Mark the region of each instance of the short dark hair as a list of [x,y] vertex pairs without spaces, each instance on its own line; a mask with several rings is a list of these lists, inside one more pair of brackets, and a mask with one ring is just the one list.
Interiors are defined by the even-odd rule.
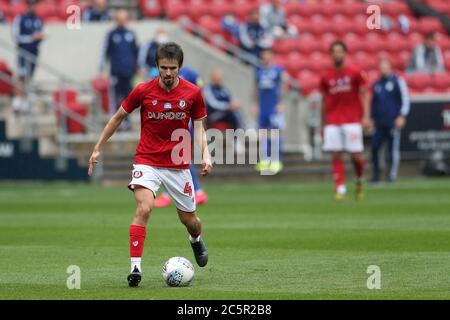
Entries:
[[181,46],[174,42],[166,42],[168,43],[161,44],[158,49],[156,55],[156,63],[159,67],[159,61],[162,59],[175,60],[177,61],[180,68],[183,64],[184,58],[184,54],[182,49]]
[[329,48],[330,53],[331,53],[335,46],[340,46],[345,50],[343,51],[348,52],[348,48],[346,44],[341,40],[336,40],[332,42]]

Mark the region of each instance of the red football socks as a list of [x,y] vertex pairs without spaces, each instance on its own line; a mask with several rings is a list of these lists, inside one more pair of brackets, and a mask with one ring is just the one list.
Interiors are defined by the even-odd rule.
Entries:
[[342,159],[334,159],[332,163],[332,167],[333,177],[335,182],[336,190],[340,187],[345,185],[345,170],[344,163]]
[[129,231],[130,229],[130,257],[142,257],[142,256],[146,234],[146,227],[144,226],[131,225]]
[[363,157],[362,157],[355,159],[354,157],[352,160],[355,172],[357,179],[361,179],[363,176],[365,164],[365,161]]

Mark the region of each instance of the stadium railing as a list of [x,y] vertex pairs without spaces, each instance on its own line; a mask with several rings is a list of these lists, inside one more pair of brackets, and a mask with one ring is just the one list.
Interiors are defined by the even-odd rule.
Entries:
[[[87,133],[91,133],[100,132],[102,121],[100,114],[94,107],[89,117],[84,117],[70,109],[67,104],[67,88],[72,88],[80,92],[84,92],[95,98],[97,98],[92,88],[69,77],[45,62],[38,61],[36,56],[20,48],[13,47],[5,41],[0,38],[0,50],[11,52],[15,50],[17,55],[30,62],[39,63],[39,67],[46,71],[55,78],[55,82],[49,85],[52,91],[57,90],[60,95],[60,103],[56,103],[52,100],[44,99],[39,89],[33,83],[27,82],[23,88],[14,80],[14,76],[0,75],[1,79],[9,84],[16,90],[25,90],[27,103],[31,106],[35,106],[40,103],[45,105],[52,115],[59,115],[59,120],[57,124],[58,129],[56,138],[58,151],[57,158],[57,164],[59,169],[64,170],[70,155],[69,144],[71,140],[67,124],[70,119],[83,125]],[[34,108],[30,108],[28,112],[23,113],[22,117],[24,121],[22,140],[30,140],[36,138],[36,133],[34,128],[39,125],[34,113]]]

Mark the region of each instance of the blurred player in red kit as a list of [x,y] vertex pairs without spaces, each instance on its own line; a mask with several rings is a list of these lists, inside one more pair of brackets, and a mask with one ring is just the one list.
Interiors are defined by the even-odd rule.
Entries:
[[193,190],[192,176],[189,171],[191,156],[184,148],[182,157],[179,152],[172,152],[180,147],[180,141],[172,138],[174,132],[181,129],[187,136],[183,141],[190,146],[189,122],[192,118],[194,125],[194,143],[201,148],[202,156],[202,175],[207,175],[212,171],[211,157],[207,147],[206,135],[203,125],[203,121],[206,116],[206,107],[201,94],[201,89],[178,76],[179,71],[183,64],[184,56],[181,46],[169,41],[158,48],[156,56],[156,61],[160,76],[137,86],[122,103],[121,106],[105,127],[97,143],[89,160],[89,176],[93,173],[94,166],[98,161],[101,148],[119,127],[122,121],[133,111],[140,108],[141,124],[141,137],[136,150],[135,164],[132,173],[132,179],[128,186],[133,191],[137,206],[134,218],[130,227],[130,245],[131,271],[127,279],[130,287],[137,287],[141,280],[141,261],[146,233],[146,226],[151,212],[154,206],[155,195],[162,184],[175,203],[180,221],[185,225],[189,234],[189,239],[198,265],[203,268],[208,262],[208,253],[202,235],[202,224],[196,213],[195,194]]
[[330,53],[335,67],[322,75],[320,87],[323,95],[322,110],[323,142],[323,150],[332,153],[332,170],[335,183],[335,200],[345,200],[346,189],[345,180],[345,168],[343,160],[343,152],[349,152],[356,176],[356,199],[362,199],[364,195],[363,186],[363,176],[365,161],[363,154],[363,130],[371,127],[369,96],[365,73],[356,66],[346,65],[345,60],[348,50],[344,42],[337,40],[330,45]]

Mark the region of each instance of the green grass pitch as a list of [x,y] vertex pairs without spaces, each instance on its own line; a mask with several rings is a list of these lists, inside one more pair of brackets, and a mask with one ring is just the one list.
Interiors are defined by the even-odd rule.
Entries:
[[[342,203],[333,203],[330,183],[240,183],[221,184],[210,183],[205,186],[211,201],[197,210],[204,224],[204,237],[210,253],[210,262],[204,270],[196,266],[196,276],[191,286],[186,288],[170,288],[165,286],[160,273],[163,263],[172,256],[184,256],[195,263],[184,227],[179,223],[174,207],[154,210],[149,225],[143,260],[143,279],[139,288],[129,288],[126,279],[129,269],[128,229],[135,207],[133,195],[125,188],[111,188],[80,184],[0,184],[0,299],[446,299],[450,298],[450,181],[417,179],[400,182],[394,186],[368,187],[366,200],[359,202],[353,201],[351,187],[348,199]],[[71,264],[81,267],[81,290],[70,290],[66,287],[67,269]],[[375,264],[381,269],[381,290],[367,289],[367,267]]]

